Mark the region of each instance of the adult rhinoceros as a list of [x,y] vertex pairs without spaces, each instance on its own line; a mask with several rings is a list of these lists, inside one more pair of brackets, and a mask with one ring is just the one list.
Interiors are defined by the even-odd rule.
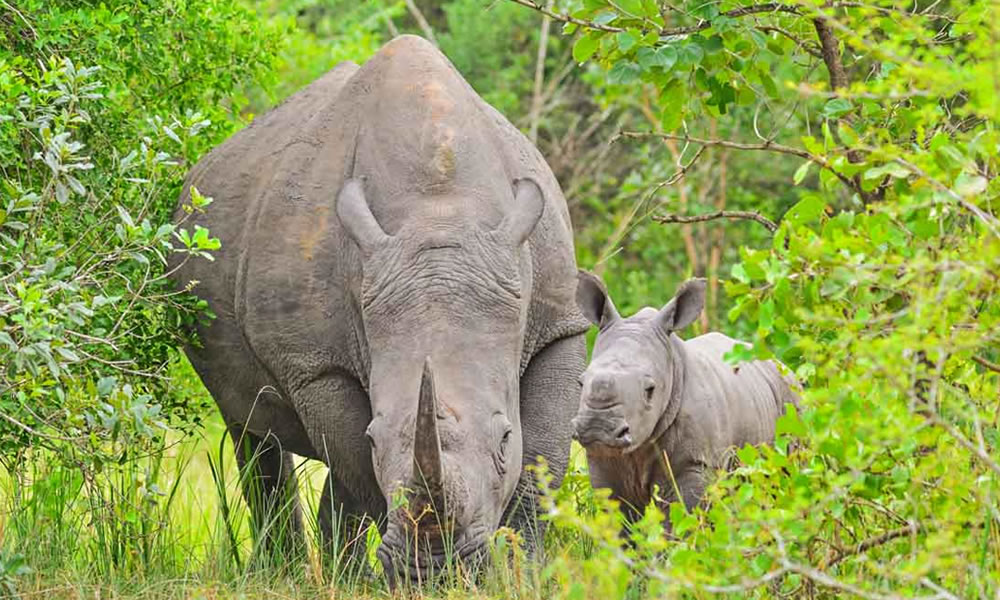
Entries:
[[[401,35],[361,66],[344,62],[208,154],[191,172],[179,203],[186,203],[192,185],[215,202],[191,218],[223,242],[214,262],[188,261],[174,276],[178,282],[200,281],[196,290],[218,317],[199,331],[202,345],[185,351],[215,400],[234,439],[249,442],[257,460],[240,458],[253,477],[244,493],[256,519],[264,519],[267,502],[292,479],[291,452],[324,461],[330,469],[319,519],[328,536],[333,518],[368,515],[385,524],[380,559],[397,573],[415,577],[441,564],[448,535],[459,558],[477,552],[502,521],[533,532],[536,485],[524,467],[543,456],[558,482],[567,464],[578,379],[584,368],[586,321],[575,306],[576,272],[568,210],[557,182],[538,151],[499,113],[483,101],[436,48],[418,37]],[[386,512],[399,491],[410,499],[400,510]],[[423,542],[418,553],[410,552],[414,529]]]

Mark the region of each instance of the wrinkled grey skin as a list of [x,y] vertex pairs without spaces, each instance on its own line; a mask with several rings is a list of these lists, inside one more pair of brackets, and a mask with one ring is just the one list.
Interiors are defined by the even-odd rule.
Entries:
[[[411,35],[390,41],[362,67],[345,62],[214,150],[192,170],[180,202],[185,204],[192,184],[215,202],[192,219],[223,241],[215,261],[189,261],[174,275],[177,282],[200,281],[196,291],[219,317],[199,331],[203,346],[186,351],[215,400],[234,438],[246,441],[261,455],[254,474],[264,491],[243,490],[257,518],[264,519],[268,500],[290,483],[290,452],[323,461],[331,468],[320,509],[320,523],[329,539],[333,523],[368,514],[383,525],[382,559],[390,573],[419,577],[440,564],[446,535],[459,555],[475,554],[498,525],[507,522],[534,540],[537,487],[523,467],[543,456],[559,482],[568,461],[576,380],[584,369],[586,322],[575,306],[576,271],[568,211],[557,182],[537,150],[508,121],[484,102],[430,43]],[[420,554],[413,554],[413,526],[402,510],[420,514],[426,507],[436,510],[419,521]],[[386,510],[397,491],[408,492],[408,502],[390,515]]]
[[723,355],[739,342],[715,331],[686,341],[674,334],[694,321],[704,306],[705,280],[688,280],[662,309],[644,308],[629,318],[620,317],[602,282],[594,275],[580,271],[576,300],[584,314],[600,329],[590,363],[580,380],[582,386],[578,412],[573,420],[574,434],[587,451],[591,481],[595,488],[610,488],[629,521],[638,518],[658,485],[662,508],[677,499],[676,489],[689,510],[699,503],[709,479],[719,469],[728,468],[732,451],[744,445],[773,442],[776,421],[789,402],[798,405],[793,382],[781,375],[772,361],[747,362],[735,367],[724,362]]

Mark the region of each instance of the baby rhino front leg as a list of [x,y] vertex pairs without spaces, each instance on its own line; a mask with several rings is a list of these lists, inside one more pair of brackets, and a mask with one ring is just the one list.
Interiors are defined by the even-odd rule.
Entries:
[[707,484],[707,476],[706,471],[701,464],[691,464],[673,469],[669,469],[664,459],[662,459],[664,475],[658,483],[659,491],[658,506],[664,514],[664,533],[670,535],[672,531],[669,506],[680,499],[688,512],[692,511],[702,500]]

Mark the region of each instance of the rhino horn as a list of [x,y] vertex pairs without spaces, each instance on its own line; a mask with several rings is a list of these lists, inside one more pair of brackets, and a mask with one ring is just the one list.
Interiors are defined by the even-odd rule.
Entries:
[[439,517],[445,513],[444,490],[440,442],[437,426],[437,406],[431,362],[429,356],[425,361],[421,381],[414,439],[414,451],[412,483],[417,492],[415,499],[418,506],[429,501],[433,509]]

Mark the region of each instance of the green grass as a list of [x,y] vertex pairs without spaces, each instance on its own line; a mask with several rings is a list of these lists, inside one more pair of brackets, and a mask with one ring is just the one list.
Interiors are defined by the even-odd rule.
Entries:
[[[343,561],[319,551],[316,513],[327,469],[322,463],[295,457],[307,548],[302,558],[269,555],[254,541],[241,492],[232,444],[220,417],[213,413],[196,433],[185,436],[170,431],[159,452],[141,459],[105,467],[88,486],[78,468],[58,463],[39,452],[21,463],[30,467],[17,476],[0,468],[0,585],[9,580],[21,598],[110,598],[149,599],[274,597],[279,598],[378,598],[391,596],[372,554],[378,542],[377,531],[363,532],[368,557]],[[541,597],[540,566],[529,562],[504,532],[497,536],[493,551],[498,560],[477,578],[457,570],[449,573],[442,582],[410,591],[418,596],[440,598],[495,597]],[[4,564],[18,556],[31,571],[17,576],[4,571]],[[574,461],[582,462],[582,451],[574,445]],[[549,535],[552,544],[573,543]]]

